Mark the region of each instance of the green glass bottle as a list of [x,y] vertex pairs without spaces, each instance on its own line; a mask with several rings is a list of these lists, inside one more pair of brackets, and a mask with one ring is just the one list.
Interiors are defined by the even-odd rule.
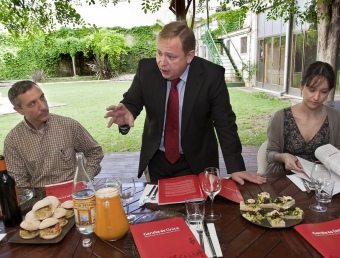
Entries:
[[22,221],[22,217],[21,210],[19,204],[18,192],[15,181],[12,177],[8,174],[5,161],[4,156],[0,155],[0,203],[2,211],[3,218],[3,222],[6,227],[11,227],[19,225]]

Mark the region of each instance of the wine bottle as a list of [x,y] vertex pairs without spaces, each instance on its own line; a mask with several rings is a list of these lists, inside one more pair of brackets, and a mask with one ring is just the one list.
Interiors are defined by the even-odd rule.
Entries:
[[74,206],[75,219],[77,231],[83,234],[89,234],[94,232],[95,214],[95,192],[93,184],[86,171],[84,165],[84,156],[82,152],[78,152],[76,155],[76,171],[73,184],[73,189],[72,193]]
[[4,156],[0,155],[0,201],[2,212],[3,218],[3,222],[6,227],[11,227],[19,225],[22,221],[22,216],[20,206],[20,200],[19,202],[17,187],[14,179],[8,174],[5,161]]

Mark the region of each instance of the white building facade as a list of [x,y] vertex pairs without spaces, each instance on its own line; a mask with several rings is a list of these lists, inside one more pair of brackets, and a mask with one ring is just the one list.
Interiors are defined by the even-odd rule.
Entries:
[[[220,53],[221,63],[226,69],[226,81],[228,86],[233,82],[239,80],[231,63],[234,62],[241,74],[246,86],[259,88],[272,91],[282,95],[286,94],[301,97],[300,82],[303,71],[308,65],[316,60],[318,36],[316,31],[309,30],[309,24],[307,23],[297,25],[294,19],[286,23],[282,19],[274,20],[267,20],[267,13],[257,15],[249,13],[245,21],[242,29],[221,36],[225,46],[229,49],[230,54],[229,56],[216,44],[217,51]],[[205,31],[204,25],[199,24],[196,26],[197,50],[197,55],[207,59],[211,60],[211,52],[202,38]],[[338,69],[337,74],[337,83],[335,95],[335,100],[340,99],[340,72]],[[215,20],[209,24],[210,32],[218,26]]]

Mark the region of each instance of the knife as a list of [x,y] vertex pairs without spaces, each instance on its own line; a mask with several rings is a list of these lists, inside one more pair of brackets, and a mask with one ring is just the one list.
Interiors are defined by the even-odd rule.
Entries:
[[212,240],[210,236],[210,235],[206,221],[203,221],[204,232],[208,240],[211,251],[214,258],[216,258],[217,257],[216,252],[214,248]]
[[154,185],[149,193],[147,194],[139,205],[139,206],[143,206],[150,197],[153,191],[155,190],[156,186],[157,185]]
[[302,179],[302,181],[307,193],[310,193],[311,191],[305,179]]

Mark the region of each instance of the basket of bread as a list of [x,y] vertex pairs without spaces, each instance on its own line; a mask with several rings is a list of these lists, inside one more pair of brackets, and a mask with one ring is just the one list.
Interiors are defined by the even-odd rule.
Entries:
[[281,228],[290,227],[299,224],[304,218],[304,214],[303,210],[295,205],[295,200],[290,196],[280,196],[276,198],[271,198],[270,194],[266,192],[262,192],[257,195],[257,199],[249,199],[240,202],[240,210],[243,217],[247,220],[255,224],[266,227],[273,228]]
[[43,199],[35,203],[31,211],[28,212],[25,217],[25,220],[21,222],[20,226],[20,230],[19,234],[22,239],[33,239],[39,236],[40,238],[44,239],[49,240],[53,239],[57,237],[61,234],[64,227],[68,224],[71,217],[74,225],[73,215],[74,217],[73,206],[73,201],[69,200],[62,203],[54,196],[48,196]]

